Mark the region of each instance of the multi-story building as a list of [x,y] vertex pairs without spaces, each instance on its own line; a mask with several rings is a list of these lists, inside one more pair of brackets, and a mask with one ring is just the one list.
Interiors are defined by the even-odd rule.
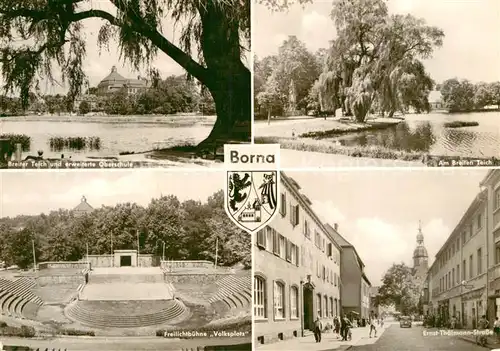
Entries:
[[494,320],[496,316],[500,318],[500,170],[490,170],[481,184],[487,193],[487,209],[485,221],[488,240],[488,261],[489,273],[488,278],[489,283],[488,290],[488,317],[490,321]]
[[312,209],[310,200],[300,192],[300,186],[292,179],[282,172],[280,194],[281,206],[278,214],[268,226],[258,232],[254,247],[254,319],[255,323],[254,334],[258,343],[266,343],[304,335],[304,330],[312,330],[315,318],[319,317],[325,326],[332,323],[332,318],[340,313],[340,279],[341,249]]
[[441,320],[446,323],[454,315],[463,327],[473,328],[482,314],[486,314],[487,301],[486,296],[487,249],[485,224],[486,200],[486,191],[482,191],[473,201],[459,222],[437,254],[434,262],[430,269],[429,286],[431,293],[429,305],[432,312],[440,316]]
[[358,315],[361,319],[370,317],[370,292],[371,284],[364,271],[365,266],[354,246],[339,234],[337,223],[333,227],[328,224],[324,225],[330,234],[342,249],[341,253],[340,278],[342,314],[347,315]]
[[139,77],[136,79],[132,79],[126,78],[120,75],[117,71],[116,66],[113,66],[110,74],[103,79],[97,86],[97,91],[99,95],[104,95],[113,93],[125,88],[127,92],[127,94],[131,95],[136,94],[140,92],[149,87],[148,81]]

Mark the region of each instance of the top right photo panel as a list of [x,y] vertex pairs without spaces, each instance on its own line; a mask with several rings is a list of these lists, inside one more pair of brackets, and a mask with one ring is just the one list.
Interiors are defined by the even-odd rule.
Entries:
[[280,143],[281,147],[281,168],[331,167],[393,167],[500,166],[500,7],[500,0],[455,1],[439,0],[333,0],[311,1],[255,0],[252,48],[254,59],[254,142],[266,144]]

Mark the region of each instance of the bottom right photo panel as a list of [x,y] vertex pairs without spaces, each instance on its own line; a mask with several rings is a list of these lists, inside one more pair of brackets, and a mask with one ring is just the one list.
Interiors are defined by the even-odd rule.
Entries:
[[500,347],[500,169],[417,169],[328,171],[281,171],[279,191],[279,213],[257,234],[253,243],[254,289],[254,344],[256,350],[354,350],[358,351],[449,350],[478,351]]

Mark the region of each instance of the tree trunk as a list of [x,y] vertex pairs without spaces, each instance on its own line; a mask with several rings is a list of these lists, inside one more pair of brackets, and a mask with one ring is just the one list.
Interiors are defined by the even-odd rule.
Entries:
[[207,87],[215,101],[217,118],[214,126],[208,137],[200,143],[200,147],[211,144],[215,141],[227,142],[236,141],[250,142],[251,138],[251,77],[249,69],[241,62],[242,55],[240,47],[240,33],[237,21],[230,21],[225,14],[223,9],[214,2],[204,2],[199,9],[202,25],[201,45],[207,69],[208,77],[207,81],[203,82]]
[[393,110],[391,110],[388,115],[388,118],[393,118],[393,117],[395,113],[395,111]]
[[268,111],[268,125],[270,125],[271,117],[271,108],[269,108]]

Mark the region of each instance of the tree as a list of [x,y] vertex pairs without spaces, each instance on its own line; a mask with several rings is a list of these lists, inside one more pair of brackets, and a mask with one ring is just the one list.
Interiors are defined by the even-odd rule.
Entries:
[[467,80],[463,80],[459,81],[458,79],[454,78],[445,81],[442,85],[441,89],[441,93],[443,98],[443,102],[450,112],[454,112],[471,111],[474,107],[475,104],[474,99],[475,92],[474,85]]
[[83,115],[84,115],[90,112],[91,111],[91,107],[89,102],[85,101],[82,101],[79,106],[79,113]]
[[[332,42],[322,75],[319,80],[321,87],[320,92],[326,108],[332,110],[341,107],[346,115],[354,114],[357,121],[363,122],[371,108],[372,103],[377,99],[379,108],[392,114],[401,107],[401,88],[412,73],[411,69],[422,59],[429,58],[435,47],[441,46],[444,34],[440,29],[426,25],[424,21],[409,15],[389,15],[386,3],[382,0],[341,0],[336,2],[331,15],[337,30],[338,38]],[[413,84],[413,88],[426,89],[427,84]],[[416,79],[426,80],[426,75],[417,75]],[[419,90],[418,95],[424,95]]]
[[283,107],[286,102],[286,98],[280,91],[279,85],[274,76],[270,76],[265,86],[265,89],[257,94],[256,99],[259,106],[267,111],[268,124],[269,124],[273,113],[273,110],[275,114],[277,111],[282,111]]
[[[275,97],[280,96],[284,97],[282,109],[290,103],[290,94],[295,94],[295,100],[296,106],[289,106],[296,109],[307,109],[307,98],[309,90],[319,75],[319,68],[317,60],[307,49],[304,43],[299,40],[294,36],[290,36],[280,47],[271,72],[261,90],[266,91],[266,95]],[[292,83],[295,91],[291,92],[290,89]],[[277,102],[277,99],[270,99]],[[272,62],[273,58],[268,60]],[[267,87],[270,83],[271,87]]]
[[[10,92],[18,91],[25,107],[27,106],[29,94],[37,85],[40,76],[52,79],[53,67],[61,69],[62,79],[69,82],[69,99],[73,101],[87,81],[83,66],[87,45],[84,36],[84,24],[86,19],[93,18],[103,19],[103,23],[99,31],[98,44],[104,48],[113,38],[118,40],[122,58],[138,69],[143,66],[149,67],[160,50],[175,61],[190,75],[202,83],[210,92],[214,99],[217,112],[216,122],[208,137],[198,146],[202,148],[216,139],[249,141],[250,133],[251,108],[250,71],[242,62],[243,48],[250,38],[250,1],[226,0],[109,0],[115,11],[106,12],[102,6],[92,7],[95,2],[88,0],[21,0],[14,3],[8,0],[0,0],[0,37],[3,43],[0,47],[2,70],[6,90]],[[162,34],[162,22],[169,19],[182,26],[180,48]],[[197,48],[199,54],[197,58],[192,53],[192,48]],[[23,46],[12,41],[21,37]]]
[[413,269],[405,264],[401,263],[399,264],[393,264],[384,275],[382,282],[382,285],[379,290],[379,302],[383,305],[388,305],[392,303],[396,306],[396,310],[404,314],[409,314],[417,312],[419,299],[420,299],[420,283],[417,278],[413,275]]

